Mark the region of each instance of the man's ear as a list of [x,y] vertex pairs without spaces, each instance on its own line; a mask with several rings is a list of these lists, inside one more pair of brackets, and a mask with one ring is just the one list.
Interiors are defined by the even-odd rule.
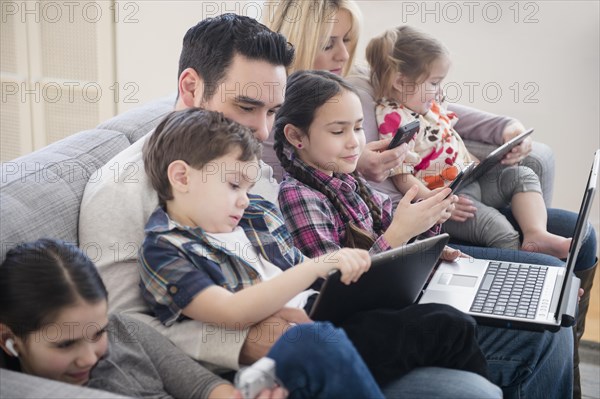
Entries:
[[179,99],[178,101],[181,109],[186,108],[199,107],[202,103],[204,92],[204,81],[193,68],[188,68],[183,71],[179,77],[178,88],[179,86]]
[[182,193],[187,193],[189,190],[188,183],[189,185],[189,165],[185,162],[181,160],[177,160],[170,163],[167,170],[167,174],[173,193],[177,192]]
[[302,132],[298,128],[291,124],[287,124],[284,128],[284,134],[288,142],[294,147],[298,148],[302,148],[304,144],[304,140],[308,137]]

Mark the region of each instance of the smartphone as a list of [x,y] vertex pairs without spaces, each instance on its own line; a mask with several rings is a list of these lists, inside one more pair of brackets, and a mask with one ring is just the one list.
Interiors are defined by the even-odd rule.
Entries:
[[388,149],[391,149],[408,142],[418,133],[420,128],[420,124],[419,120],[415,120],[402,126],[400,126],[389,145]]

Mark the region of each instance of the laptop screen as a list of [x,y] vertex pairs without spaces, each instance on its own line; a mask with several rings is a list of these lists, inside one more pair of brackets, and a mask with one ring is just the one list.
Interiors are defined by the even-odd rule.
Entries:
[[555,317],[558,318],[568,282],[571,280],[568,278],[573,272],[577,258],[580,249],[587,230],[587,221],[592,205],[596,189],[596,184],[600,159],[600,150],[596,150],[594,159],[586,187],[575,228],[570,250],[567,259],[567,272],[564,278],[558,304],[556,308],[556,312]]

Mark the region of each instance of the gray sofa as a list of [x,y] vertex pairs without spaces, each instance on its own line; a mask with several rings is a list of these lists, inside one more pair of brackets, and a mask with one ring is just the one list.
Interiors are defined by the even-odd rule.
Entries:
[[[172,110],[175,98],[170,96],[127,112],[102,123],[94,129],[78,133],[30,154],[0,165],[2,176],[0,187],[0,261],[4,260],[6,252],[17,243],[34,240],[43,237],[52,237],[77,243],[80,204],[86,183],[90,180],[99,177],[94,173],[114,156],[154,128],[165,114]],[[57,383],[7,371],[0,369],[0,398],[20,397],[99,397],[98,392]],[[542,147],[538,161],[548,171],[553,171],[553,157],[548,147]],[[551,184],[553,177],[551,173],[544,178],[548,199],[552,189]],[[491,146],[478,145],[475,155],[491,151]],[[0,366],[5,366],[3,354],[0,354]]]
[[[96,178],[95,172],[109,160],[155,127],[166,113],[172,110],[176,97],[170,96],[122,114],[102,123],[94,129],[80,132],[30,154],[0,165],[2,179],[0,185],[0,261],[4,260],[7,251],[18,243],[45,237],[57,238],[77,244],[79,212],[84,189],[88,180]],[[0,369],[0,398],[34,398],[117,397],[111,395],[101,396],[99,391],[62,384]],[[0,368],[6,364],[4,354],[0,352]]]

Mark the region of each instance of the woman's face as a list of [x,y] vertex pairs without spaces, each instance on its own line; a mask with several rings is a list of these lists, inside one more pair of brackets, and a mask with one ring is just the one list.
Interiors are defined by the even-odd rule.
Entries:
[[349,53],[348,46],[351,40],[349,36],[352,26],[352,20],[350,12],[344,9],[341,9],[330,17],[333,27],[331,35],[326,43],[325,47],[318,52],[315,58],[313,68],[317,70],[326,70],[336,74],[341,75],[349,59]]
[[25,340],[15,338],[15,344],[23,372],[42,377],[78,385],[83,385],[88,382],[91,370],[106,353],[108,348],[108,341],[106,331],[108,322],[107,311],[107,301],[102,301],[91,304],[80,302],[73,306],[64,308],[53,323],[48,324],[36,332],[29,334]]

